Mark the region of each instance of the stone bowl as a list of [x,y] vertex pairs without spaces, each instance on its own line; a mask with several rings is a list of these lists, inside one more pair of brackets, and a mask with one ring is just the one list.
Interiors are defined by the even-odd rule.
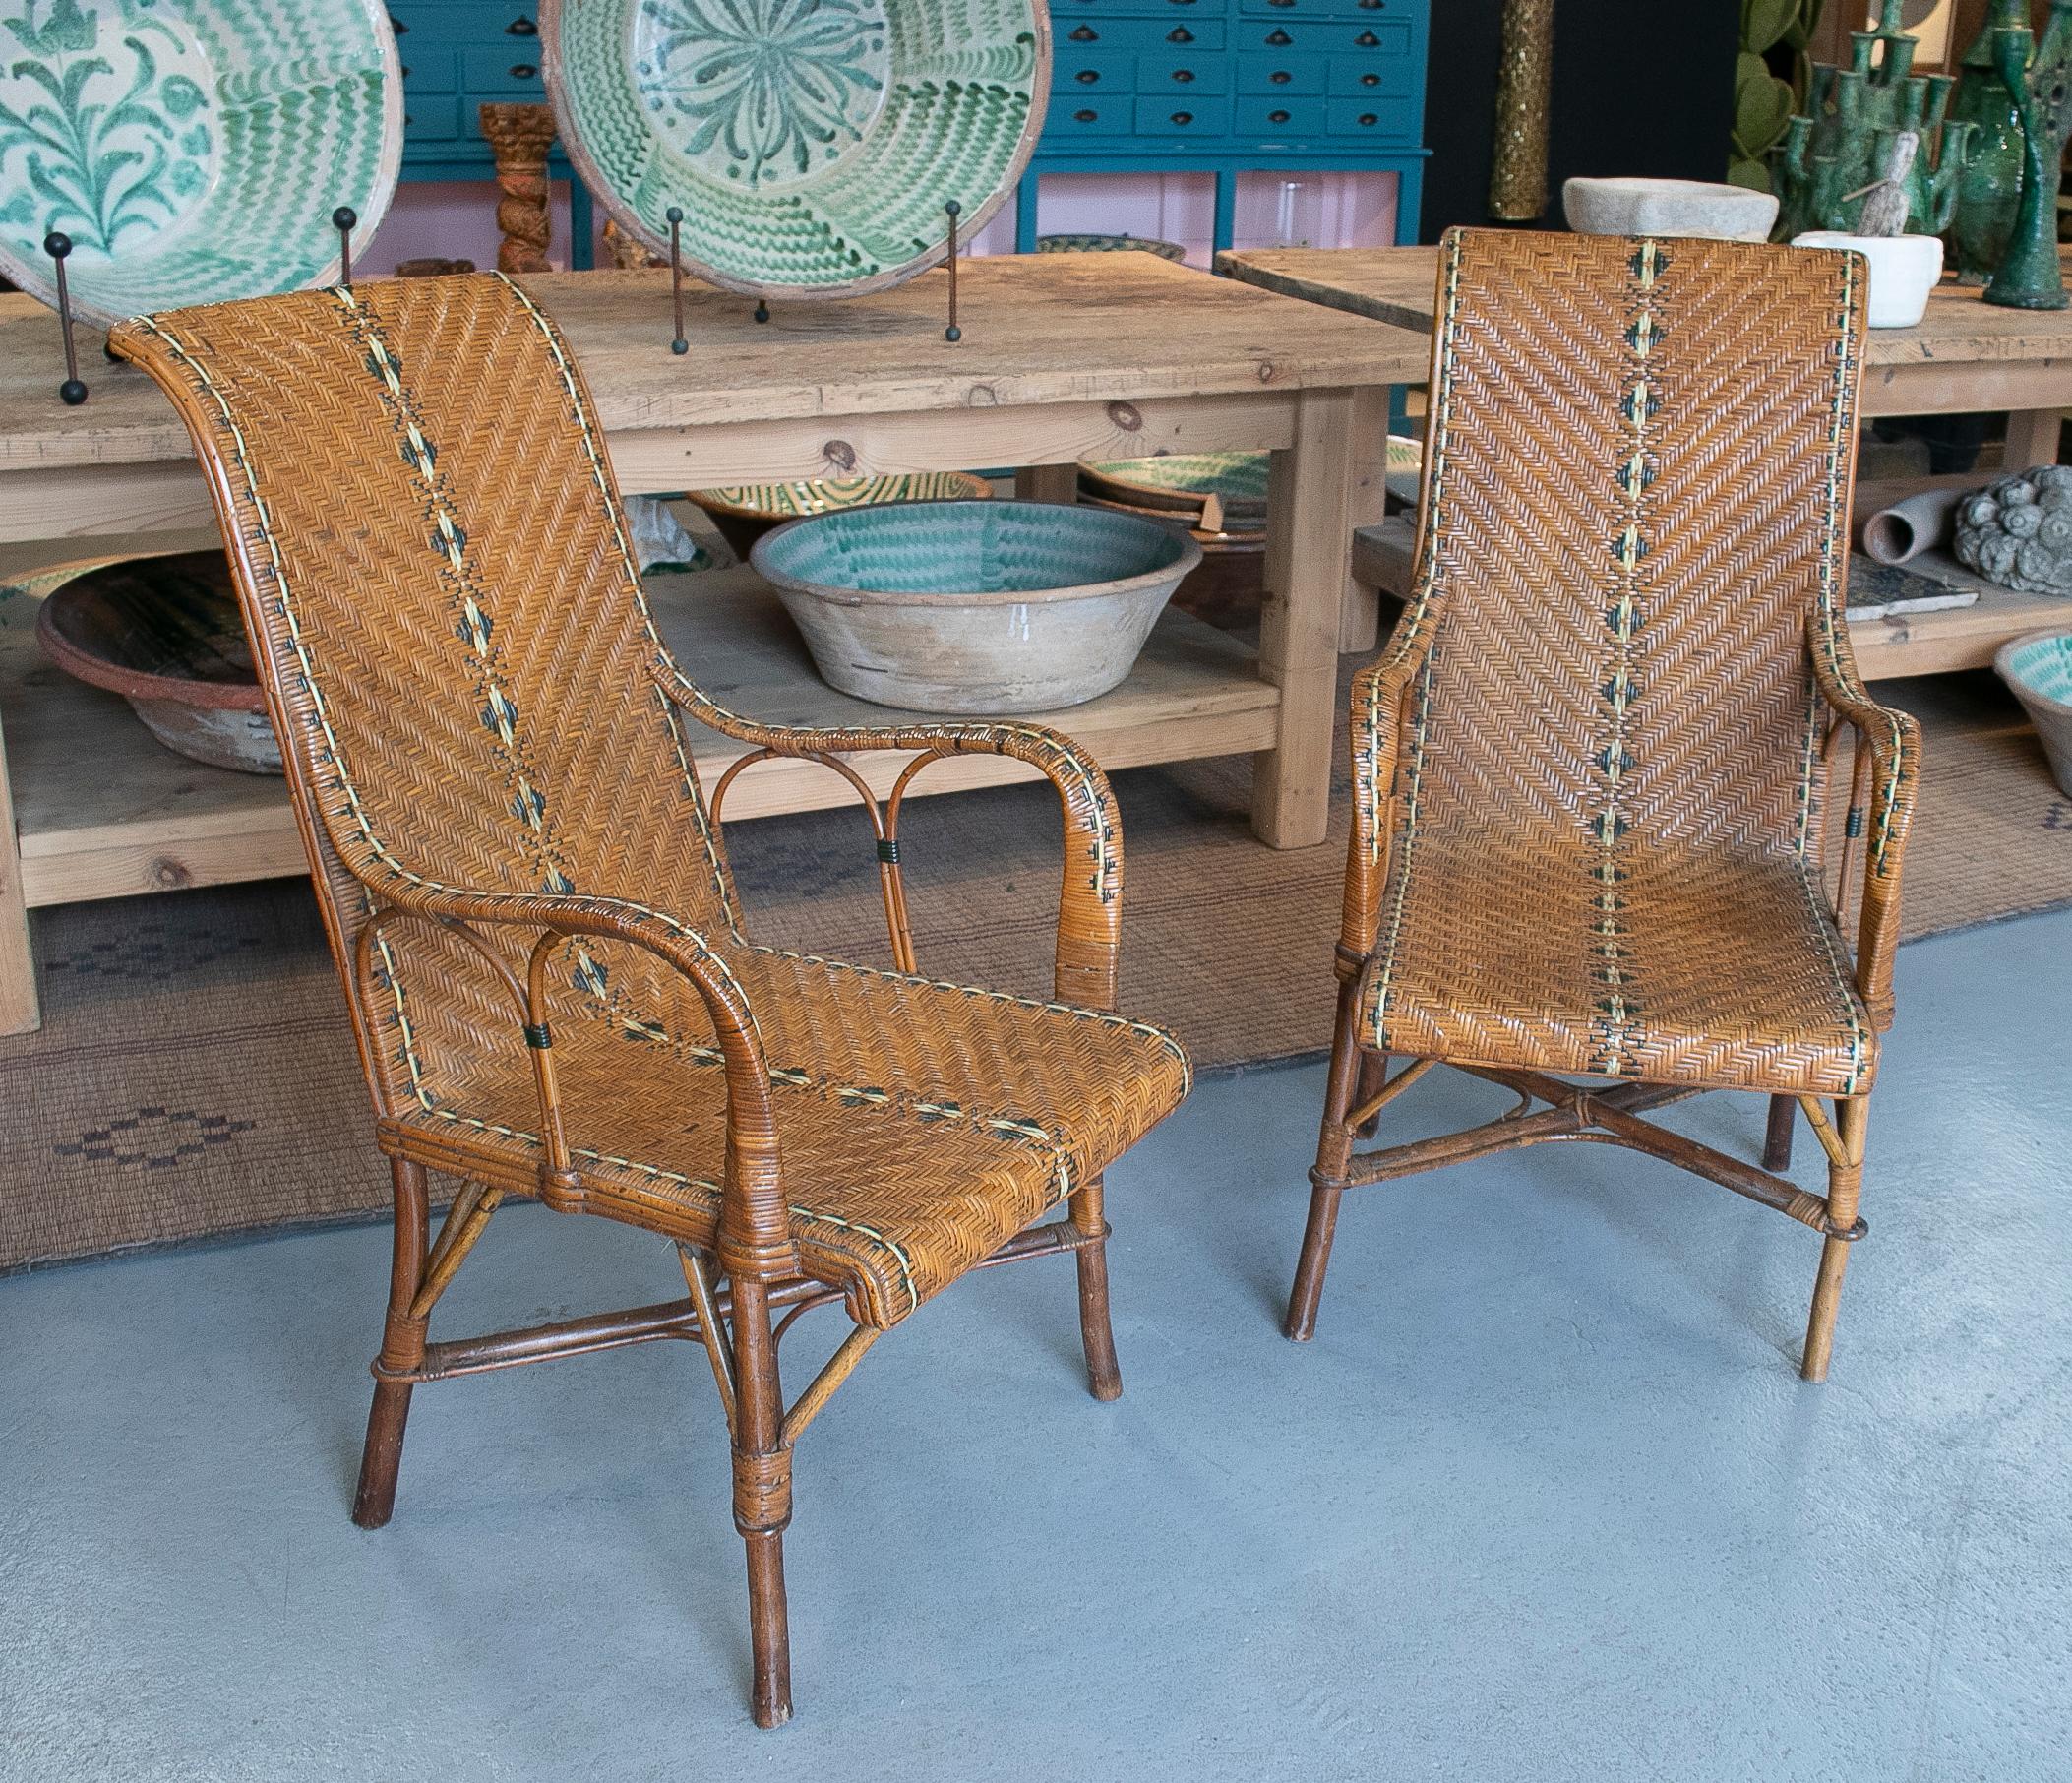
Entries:
[[283,773],[282,759],[253,668],[227,562],[220,549],[101,564],[69,581],[43,599],[36,621],[37,640],[48,656],[74,678],[124,697],[152,734],[169,750],[211,766],[255,773]]
[[1686,237],[1753,242],[1767,241],[1780,210],[1778,197],[1731,184],[1634,177],[1599,178],[1576,177],[1563,182],[1563,212],[1570,229],[1577,233],[1628,236]]
[[845,510],[792,521],[764,536],[752,550],[751,564],[775,589],[801,631],[823,679],[842,691],[877,704],[945,714],[986,715],[1054,709],[1089,701],[1124,681],[1176,585],[1201,561],[1201,548],[1185,530],[1153,519],[1073,505],[992,501],[897,504]]
[[383,0],[63,0],[44,6],[8,5],[0,52],[0,275],[54,306],[55,280],[43,240],[53,230],[71,237],[66,282],[76,315],[106,324],[143,312],[294,290],[335,281],[341,266],[334,209],[356,211],[355,245],[376,232],[396,188],[403,143],[402,87],[395,37]]
[[2045,630],[2012,640],[1996,652],[1994,668],[2030,714],[2034,722],[2060,791],[2072,798],[2072,630]]

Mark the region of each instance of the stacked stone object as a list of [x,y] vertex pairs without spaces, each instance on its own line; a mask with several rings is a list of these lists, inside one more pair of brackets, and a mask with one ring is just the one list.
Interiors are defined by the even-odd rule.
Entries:
[[1960,562],[1993,584],[2026,592],[2072,598],[2072,465],[2039,465],[2021,473],[2005,475],[1961,501],[1957,507],[1954,550]]

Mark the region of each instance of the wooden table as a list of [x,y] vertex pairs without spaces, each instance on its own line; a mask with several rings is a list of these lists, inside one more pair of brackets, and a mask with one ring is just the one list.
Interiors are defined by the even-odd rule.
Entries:
[[[1860,408],[1865,416],[2009,410],[2008,463],[2056,461],[2064,413],[2072,407],[2072,311],[2029,312],[1984,305],[1977,292],[1945,283],[1931,297],[1927,314],[1918,328],[1869,331]],[[1265,250],[1226,253],[1219,263],[1232,277],[1265,290],[1427,335],[1435,328],[1436,248],[1364,250]],[[2011,638],[2063,619],[2063,601],[1994,588],[1970,607],[1852,623],[1852,641],[1863,675],[1878,678],[1988,666],[1997,648]],[[1380,521],[1372,503],[1355,519],[1362,527]]]
[[[1273,847],[1310,846],[1325,838],[1338,641],[1359,593],[1348,573],[1354,512],[1367,498],[1350,442],[1392,386],[1421,377],[1430,348],[1418,334],[1314,307],[1135,253],[977,259],[961,268],[962,343],[944,341],[945,275],[845,303],[778,306],[763,326],[741,297],[701,289],[687,300],[688,356],[672,356],[666,274],[543,275],[523,281],[564,328],[590,384],[622,489],[654,492],[762,480],[994,465],[1033,466],[1026,486],[1066,494],[1075,460],[1238,448],[1272,450],[1266,603],[1256,654],[1176,612],[1163,621],[1128,683],[1102,700],[1053,716],[1111,767],[1255,752],[1253,830]],[[41,905],[299,872],[303,864],[281,787],[164,756],[118,702],[79,688],[17,647],[0,670],[0,1032],[26,1031],[37,1022],[26,910]],[[133,369],[104,363],[95,334],[81,342],[91,399],[74,411],[55,399],[62,366],[55,317],[24,297],[0,297],[0,542],[78,541],[84,557],[99,535],[209,524],[212,513],[183,429],[157,389]],[[759,714],[804,721],[887,718],[820,684],[796,641],[765,605],[714,578],[712,602],[681,639],[686,669]],[[729,815],[804,809],[850,797],[833,776],[784,765],[751,770],[729,798]],[[967,756],[935,770],[916,787],[939,791],[1021,774],[1018,767]],[[741,748],[713,737],[698,753],[708,781]],[[889,766],[869,755],[856,764],[871,778]]]

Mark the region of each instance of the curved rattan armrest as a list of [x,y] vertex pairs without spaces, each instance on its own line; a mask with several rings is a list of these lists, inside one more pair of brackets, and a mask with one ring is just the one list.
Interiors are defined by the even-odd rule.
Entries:
[[1123,841],[1119,813],[1105,771],[1068,737],[1048,727],[1009,719],[859,727],[792,727],[762,723],[717,705],[665,658],[657,663],[655,678],[662,691],[705,726],[778,756],[817,757],[874,750],[915,751],[919,759],[902,773],[891,796],[893,817],[913,775],[931,761],[962,754],[990,754],[1018,760],[1038,769],[1056,787],[1063,815],[1066,845],[1056,949],[1055,993],[1059,1001],[1106,1011],[1114,1007],[1120,947]]
[[1339,968],[1345,976],[1357,975],[1374,945],[1378,931],[1380,895],[1387,879],[1396,767],[1406,695],[1429,659],[1436,607],[1430,576],[1423,575],[1380,655],[1356,675],[1352,685],[1350,740],[1353,777],[1353,815],[1342,921]]
[[573,1182],[561,1123],[544,1005],[543,976],[549,944],[563,937],[583,936],[616,940],[640,949],[674,969],[698,993],[710,1016],[724,1063],[727,1090],[727,1158],[716,1246],[722,1266],[734,1274],[786,1275],[798,1266],[782,1191],[769,1074],[757,1021],[744,990],[724,960],[697,931],[661,911],[617,897],[465,891],[386,877],[370,890],[398,910],[456,928],[494,925],[538,931],[526,983],[510,982],[520,1001],[535,1064],[550,1171]]
[[1860,828],[1864,861],[1857,952],[1857,985],[1879,1028],[1889,1027],[1893,1014],[1892,973],[1898,941],[1901,871],[1917,794],[1921,743],[1919,723],[1910,713],[1878,705],[1861,684],[1845,629],[1838,621],[1817,612],[1808,624],[1808,647],[1816,684],[1830,708],[1857,731],[1860,747],[1869,757],[1871,779],[1867,808],[1849,811],[1849,832],[1853,840]]

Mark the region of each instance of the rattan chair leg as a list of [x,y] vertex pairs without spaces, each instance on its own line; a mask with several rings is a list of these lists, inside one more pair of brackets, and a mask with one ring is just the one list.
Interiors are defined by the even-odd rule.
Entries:
[[[1384,1086],[1390,1062],[1390,1054],[1362,1050],[1359,1055],[1360,1068],[1357,1087],[1354,1097],[1354,1107],[1364,1107],[1378,1095]],[[1371,1139],[1378,1130],[1380,1116],[1378,1109],[1358,1127],[1354,1137],[1361,1140]]]
[[1767,1128],[1762,1162],[1765,1169],[1774,1173],[1782,1173],[1789,1169],[1792,1161],[1795,1127],[1798,1111],[1797,1098],[1790,1095],[1773,1095],[1770,1100]]
[[411,1312],[423,1275],[429,1239],[427,1179],[421,1165],[392,1160],[395,1201],[395,1225],[390,1301],[351,1520],[361,1528],[380,1528],[391,1519],[412,1388],[410,1382],[380,1378],[382,1373],[417,1370],[424,1361],[427,1320]]
[[1069,1198],[1069,1211],[1074,1227],[1098,1241],[1075,1252],[1077,1272],[1081,1331],[1090,1390],[1095,1399],[1106,1402],[1120,1398],[1123,1388],[1112,1326],[1104,1231],[1103,1182],[1098,1176]]
[[1308,1341],[1312,1335],[1334,1233],[1337,1215],[1351,1161],[1354,1136],[1345,1124],[1365,1076],[1363,1056],[1356,1040],[1357,986],[1341,982],[1333,1047],[1315,1166],[1311,1172],[1312,1194],[1299,1264],[1284,1324],[1284,1334],[1293,1341]]
[[1836,1102],[1834,1123],[1844,1156],[1831,1160],[1828,1210],[1829,1236],[1825,1239],[1810,1311],[1801,1370],[1802,1378],[1814,1383],[1826,1381],[1843,1280],[1858,1225],[1868,1109],[1866,1096]]
[[752,1710],[757,1726],[769,1729],[787,1721],[792,1713],[787,1607],[782,1559],[782,1533],[791,1518],[791,1448],[783,1442],[783,1403],[765,1283],[736,1278],[733,1283],[731,1322],[735,1345],[736,1416],[733,1437],[734,1518],[746,1543],[753,1666]]

